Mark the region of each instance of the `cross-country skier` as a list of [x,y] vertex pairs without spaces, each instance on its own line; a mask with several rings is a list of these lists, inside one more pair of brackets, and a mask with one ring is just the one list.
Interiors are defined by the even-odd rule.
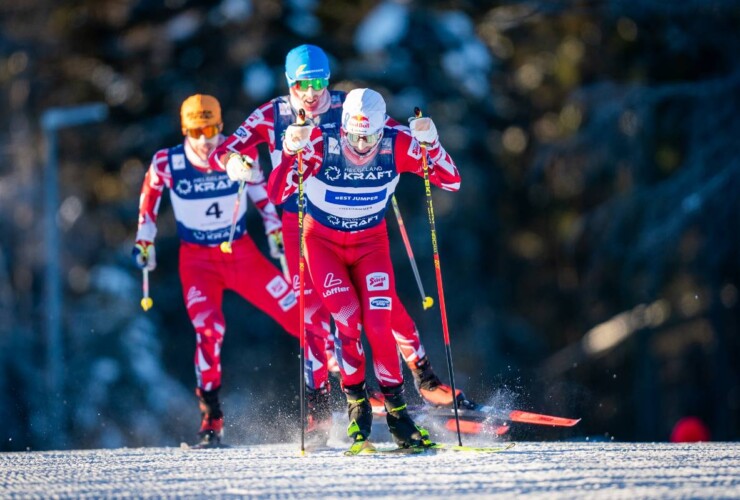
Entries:
[[434,124],[429,117],[411,120],[410,131],[387,126],[386,105],[381,95],[370,89],[356,89],[348,93],[342,107],[341,123],[324,123],[319,127],[290,125],[286,128],[281,163],[272,171],[268,184],[268,192],[273,203],[282,203],[296,192],[298,182],[296,154],[300,152],[305,170],[306,217],[304,223],[304,237],[307,263],[316,290],[334,318],[338,332],[335,340],[343,388],[347,398],[350,423],[348,433],[354,440],[353,448],[363,448],[371,430],[372,412],[365,383],[365,357],[360,336],[364,331],[371,347],[375,375],[384,397],[388,424],[395,441],[402,447],[418,446],[429,442],[424,430],[415,425],[407,410],[403,395],[403,378],[392,331],[391,313],[398,306],[385,217],[386,208],[399,180],[399,173],[408,172],[422,175],[422,143],[427,145],[430,181],[447,191],[459,190],[460,177],[454,162],[440,144]]
[[[258,144],[267,142],[274,167],[281,161],[282,138],[288,126],[296,121],[297,111],[302,108],[310,120],[316,125],[333,123],[339,125],[345,92],[328,90],[330,75],[328,58],[321,48],[311,45],[301,45],[290,51],[286,57],[285,72],[290,94],[273,99],[257,108],[225,142],[217,148],[211,156],[211,163],[214,168],[227,168],[232,179],[250,179],[249,163],[252,158],[243,158]],[[396,295],[395,290],[391,290],[394,300],[392,315],[392,329],[402,356],[412,372],[416,386],[423,398],[433,406],[452,406],[452,390],[436,376],[427,357],[415,324]],[[307,378],[309,411],[309,431],[317,425],[325,430],[330,422],[329,386],[324,354],[308,350],[308,360],[313,366],[313,378]],[[297,195],[291,195],[282,205],[283,234],[288,265],[293,279],[294,289],[297,289],[298,251]],[[329,316],[315,292],[309,276],[306,276],[305,290],[307,330],[319,335],[321,330],[329,328]],[[472,405],[458,389],[458,400]],[[389,118],[389,125],[399,127],[398,123]]]
[[[221,306],[223,290],[231,289],[276,320],[291,335],[298,336],[299,314],[295,295],[279,270],[262,254],[246,231],[247,193],[262,217],[272,257],[278,259],[280,250],[276,243],[280,239],[281,223],[274,206],[267,198],[264,179],[258,163],[253,164],[255,175],[243,190],[221,170],[214,171],[208,164],[208,156],[224,139],[220,104],[215,97],[198,94],[185,99],[181,107],[182,132],[185,138],[183,144],[157,151],[152,160],[141,189],[138,226],[133,256],[138,267],[153,270],[156,266],[155,241],[157,216],[164,187],[169,188],[180,243],[179,254],[179,273],[188,314],[196,333],[195,368],[197,383],[196,391],[202,416],[199,446],[218,446],[222,437],[224,421],[218,395],[221,387],[221,348],[226,328]],[[231,253],[223,253],[219,245],[228,240],[237,196],[240,196]]]

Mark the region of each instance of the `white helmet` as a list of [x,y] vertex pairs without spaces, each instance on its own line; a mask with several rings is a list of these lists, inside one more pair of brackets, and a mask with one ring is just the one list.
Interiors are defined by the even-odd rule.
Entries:
[[344,102],[342,116],[342,127],[346,133],[367,136],[379,133],[383,129],[386,119],[386,105],[382,96],[377,92],[371,89],[363,88],[365,89],[354,89],[348,93]]

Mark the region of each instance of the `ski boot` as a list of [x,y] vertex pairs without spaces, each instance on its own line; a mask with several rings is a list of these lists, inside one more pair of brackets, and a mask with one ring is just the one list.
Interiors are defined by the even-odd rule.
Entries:
[[352,444],[347,454],[355,454],[374,451],[374,447],[368,440],[371,432],[373,415],[366,388],[364,382],[353,386],[346,386],[343,388],[348,404],[348,415],[350,423],[347,430],[348,437],[352,440]]
[[327,383],[324,387],[317,389],[306,388],[307,404],[308,408],[306,437],[309,444],[315,446],[325,446],[329,438],[332,425],[332,416],[330,396],[330,388]]
[[401,448],[412,448],[427,447],[433,444],[430,439],[428,431],[415,423],[409,414],[403,396],[403,384],[392,387],[384,387],[381,389],[384,397],[384,402],[387,413],[386,420],[391,434],[397,445]]
[[223,435],[223,424],[224,420],[218,397],[220,387],[210,391],[196,388],[196,394],[199,399],[199,406],[202,417],[200,429],[198,433],[199,441],[194,447],[203,448],[216,448],[220,446]]
[[[426,356],[415,362],[408,363],[414,379],[415,386],[420,394],[424,401],[433,406],[442,407],[452,407],[453,403],[452,388],[448,385],[442,383],[433,370],[429,360]],[[480,405],[466,398],[461,390],[457,389],[455,390],[458,408],[469,409],[477,409]]]

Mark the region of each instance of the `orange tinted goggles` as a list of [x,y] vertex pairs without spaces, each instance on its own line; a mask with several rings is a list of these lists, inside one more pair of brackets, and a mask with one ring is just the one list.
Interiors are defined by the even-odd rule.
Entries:
[[198,128],[183,129],[183,134],[195,139],[200,138],[203,134],[208,139],[215,137],[220,131],[221,126],[217,125],[211,125]]
[[379,141],[381,134],[379,133],[366,135],[347,133],[346,135],[349,142],[354,146],[358,145],[360,140],[364,140],[367,145],[373,145]]

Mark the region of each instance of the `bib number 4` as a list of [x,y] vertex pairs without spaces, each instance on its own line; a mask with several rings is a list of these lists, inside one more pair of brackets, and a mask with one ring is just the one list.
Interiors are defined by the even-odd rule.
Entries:
[[222,214],[223,214],[223,210],[221,210],[218,202],[215,202],[209,206],[206,211],[205,214],[209,216],[213,216],[217,218],[218,219],[220,219]]

